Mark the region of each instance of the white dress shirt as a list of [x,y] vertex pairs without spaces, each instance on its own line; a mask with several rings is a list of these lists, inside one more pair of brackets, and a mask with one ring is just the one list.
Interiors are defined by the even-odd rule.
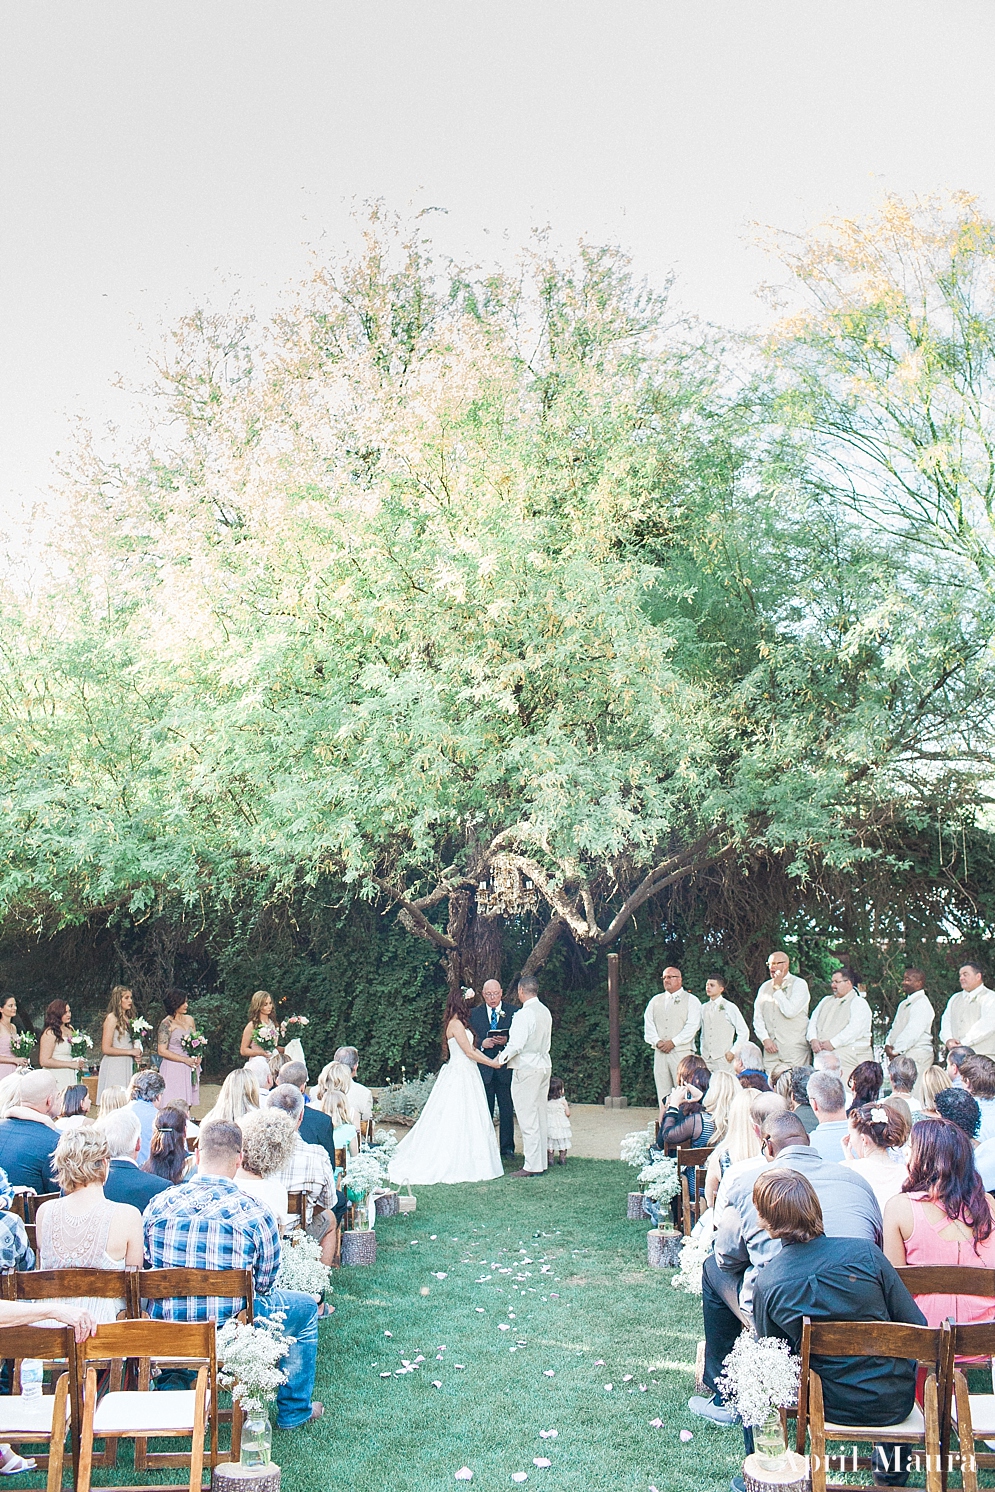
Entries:
[[965,997],[968,1002],[973,1002],[976,1015],[974,1022],[968,1030],[958,1041],[962,1044],[977,1049],[980,1044],[991,1045],[991,1039],[995,1033],[995,993],[982,984],[972,991],[957,991],[948,1002],[941,1020],[940,1031],[940,1043],[944,1044],[953,1037],[950,1028],[950,1010],[952,1001],[959,995]]
[[[855,991],[850,1007],[850,1014],[846,1025],[832,1036],[824,1039],[829,1040],[834,1050],[854,1046],[867,1046],[871,1043],[872,1021],[871,1009],[866,999]],[[819,1013],[826,1002],[846,997],[831,995],[820,1001],[808,1024],[807,1034],[808,1040],[819,1039],[817,1026]]]
[[506,1065],[511,1061],[519,1069],[544,1070],[550,1067],[549,1051],[551,1030],[551,1014],[537,997],[527,1000],[513,1016],[506,1045],[497,1059],[500,1065]]
[[714,1001],[706,999],[699,1007],[699,1027],[703,1018],[703,1011],[709,1007],[723,1012],[733,1025],[735,1029],[735,1037],[731,1048],[736,1051],[742,1043],[749,1041],[749,1030],[744,1018],[737,1006],[723,996],[719,996]]
[[[911,994],[899,1004],[890,1030],[886,1038],[885,1045],[893,1048],[897,1055],[905,1055],[930,1036],[934,1015],[933,1008],[924,990],[918,990]],[[907,1021],[900,1037],[896,1039],[895,1033],[902,1011],[908,1011]]]
[[673,1041],[675,1047],[688,1046],[692,1045],[701,1024],[701,1004],[697,998],[685,991],[683,987],[675,992],[663,992],[652,999],[647,1006],[644,1015],[644,1039],[648,1045],[655,1048],[658,1041],[662,1039],[658,1033],[653,1017],[653,1006],[656,1001],[661,999],[668,1004],[674,1004],[686,996],[688,1003],[688,1011],[685,1023],[678,1033],[669,1039]]
[[807,982],[799,976],[788,973],[782,987],[777,988],[770,978],[759,987],[755,1003],[753,1024],[755,1032],[762,1042],[772,1038],[762,1016],[762,1005],[766,997],[772,998],[785,1018],[796,1018],[808,1008],[810,992]]

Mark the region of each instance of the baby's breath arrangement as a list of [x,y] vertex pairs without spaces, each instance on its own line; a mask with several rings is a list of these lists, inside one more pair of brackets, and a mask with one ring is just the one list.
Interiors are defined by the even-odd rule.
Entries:
[[637,1179],[646,1197],[663,1206],[680,1192],[680,1181],[676,1161],[668,1157],[659,1157],[643,1168],[639,1173]]
[[620,1142],[620,1159],[625,1163],[635,1168],[641,1168],[649,1164],[652,1141],[647,1129],[626,1134]]
[[329,1284],[330,1268],[322,1262],[319,1242],[298,1229],[294,1234],[283,1239],[281,1247],[281,1262],[276,1282],[276,1288],[284,1290],[297,1291],[311,1295],[323,1295]]
[[274,1313],[271,1317],[259,1319],[253,1324],[239,1322],[231,1317],[217,1333],[218,1381],[221,1387],[230,1390],[248,1418],[266,1416],[268,1404],[275,1398],[278,1388],[287,1381],[287,1376],[278,1366],[296,1340],[283,1334],[283,1313]]
[[745,1425],[754,1428],[762,1426],[774,1411],[794,1405],[797,1401],[801,1360],[792,1354],[787,1343],[779,1338],[757,1338],[748,1332],[743,1332],[724,1361],[724,1371],[715,1384],[724,1401],[736,1410]]
[[357,1201],[376,1188],[381,1187],[384,1183],[386,1172],[385,1158],[374,1149],[368,1149],[347,1158],[345,1185],[352,1200]]
[[673,1277],[671,1281],[672,1286],[686,1293],[702,1295],[702,1272],[705,1261],[713,1250],[713,1231],[710,1225],[695,1229],[690,1236],[682,1241],[678,1272]]

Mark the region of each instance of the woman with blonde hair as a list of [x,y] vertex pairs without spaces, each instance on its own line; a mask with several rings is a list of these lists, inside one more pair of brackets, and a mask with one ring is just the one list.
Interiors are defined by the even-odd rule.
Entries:
[[248,1114],[259,1109],[260,1105],[259,1089],[253,1074],[245,1068],[238,1068],[229,1073],[223,1083],[215,1104],[198,1122],[201,1130],[209,1123],[220,1121],[237,1123]]
[[729,1110],[725,1137],[722,1143],[713,1149],[706,1168],[705,1198],[707,1207],[713,1206],[723,1176],[730,1166],[736,1162],[760,1156],[761,1148],[751,1117],[751,1102],[757,1095],[755,1090],[739,1087],[739,1091],[733,1096]]
[[945,1068],[937,1065],[932,1065],[926,1069],[922,1076],[921,1089],[922,1113],[931,1118],[939,1118],[935,1106],[935,1100],[938,1093],[952,1086],[950,1078]]
[[358,1128],[351,1120],[349,1106],[345,1096],[340,1090],[332,1088],[326,1091],[323,1101],[323,1111],[331,1118],[333,1126],[333,1141],[335,1149],[347,1149],[350,1154],[355,1155],[359,1153]]
[[5,1118],[8,1110],[20,1104],[21,1085],[22,1077],[29,1069],[23,1069],[9,1075],[0,1080],[0,1119]]
[[[108,1175],[110,1155],[106,1137],[100,1129],[91,1126],[74,1128],[62,1135],[54,1155],[54,1168],[63,1197],[42,1204],[37,1211],[37,1238],[40,1269],[89,1268],[118,1270],[141,1267],[143,1260],[143,1229],[141,1212],[131,1205],[107,1200],[103,1188]],[[84,1298],[60,1302],[85,1309],[98,1323],[113,1321],[124,1307],[125,1301]]]
[[125,1088],[114,1085],[105,1087],[99,1099],[97,1121],[98,1123],[109,1114],[128,1105],[128,1094]]
[[103,1022],[101,1045],[102,1055],[99,1070],[97,1095],[98,1103],[106,1087],[119,1086],[126,1089],[134,1072],[135,1065],[143,1055],[141,1044],[136,1042],[131,1033],[130,1022],[136,1015],[131,988],[116,984],[110,991],[109,1006]]
[[[320,1072],[314,1094],[317,1105],[327,1114],[332,1115],[327,1105],[327,1095],[331,1092],[336,1091],[347,1097],[352,1081],[351,1070],[344,1064],[333,1061],[327,1064]],[[355,1124],[358,1130],[361,1118],[359,1111],[349,1108],[347,1098],[347,1108],[349,1115],[349,1122]]]
[[712,1072],[703,1102],[703,1108],[711,1117],[714,1127],[709,1143],[716,1147],[722,1144],[726,1136],[731,1108],[737,1093],[744,1091],[733,1074],[725,1071]]
[[[275,1003],[272,996],[263,989],[254,993],[250,1001],[248,1021],[243,1030],[240,1046],[240,1055],[246,1060],[256,1057],[262,1057],[268,1060],[275,1052],[282,1053],[283,1049],[279,1044],[279,1029],[275,1021]],[[255,1039],[257,1029],[265,1033],[270,1039],[272,1045],[268,1047],[260,1046]]]

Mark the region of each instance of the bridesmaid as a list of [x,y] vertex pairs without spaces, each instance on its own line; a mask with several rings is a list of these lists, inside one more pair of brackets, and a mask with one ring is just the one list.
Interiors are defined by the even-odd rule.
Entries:
[[11,1041],[16,1032],[14,1022],[17,1012],[16,998],[9,995],[0,1007],[0,1081],[21,1069],[29,1065],[27,1059],[14,1057],[11,1051]]
[[199,1061],[186,1055],[181,1045],[184,1036],[195,1029],[194,1017],[187,1014],[189,994],[179,989],[171,989],[162,997],[167,1014],[158,1029],[158,1054],[161,1059],[160,1073],[166,1084],[160,1103],[161,1110],[167,1108],[172,1099],[183,1099],[193,1108],[199,1101]]
[[[251,997],[248,1022],[243,1031],[240,1049],[240,1055],[246,1060],[262,1056],[268,1061],[273,1053],[264,1050],[256,1044],[253,1034],[257,1027],[269,1028],[275,1041],[279,1043],[279,1030],[274,1020],[275,1003],[271,995],[265,991],[258,991]],[[283,1048],[277,1045],[276,1050],[282,1054]]]
[[99,1070],[97,1097],[98,1103],[106,1087],[115,1086],[127,1089],[133,1074],[135,1063],[141,1059],[142,1049],[140,1045],[136,1046],[128,1024],[135,1014],[132,990],[116,984],[111,990],[109,1007],[103,1023],[101,1048],[102,1054]]
[[72,1034],[71,1008],[65,1000],[57,999],[50,1002],[45,1011],[45,1025],[40,1038],[39,1062],[42,1069],[53,1069],[60,1092],[79,1083],[79,1061],[71,1056],[70,1038]]

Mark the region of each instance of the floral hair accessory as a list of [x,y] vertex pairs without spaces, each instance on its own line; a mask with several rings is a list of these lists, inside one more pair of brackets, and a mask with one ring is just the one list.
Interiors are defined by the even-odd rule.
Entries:
[[871,1122],[878,1124],[886,1124],[888,1121],[888,1113],[883,1107],[876,1107],[871,1110]]

